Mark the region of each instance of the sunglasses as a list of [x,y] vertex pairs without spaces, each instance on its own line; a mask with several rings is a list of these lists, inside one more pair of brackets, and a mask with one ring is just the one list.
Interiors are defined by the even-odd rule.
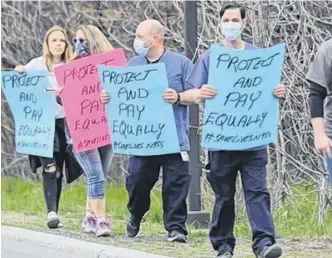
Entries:
[[73,37],[72,41],[74,45],[75,44],[78,42],[81,43],[81,44],[85,42],[85,39],[80,37]]

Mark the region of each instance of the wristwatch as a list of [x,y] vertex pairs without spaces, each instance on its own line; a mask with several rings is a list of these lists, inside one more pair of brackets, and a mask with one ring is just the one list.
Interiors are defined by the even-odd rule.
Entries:
[[175,105],[179,104],[181,102],[180,95],[181,94],[177,93],[177,99],[175,103],[173,104]]

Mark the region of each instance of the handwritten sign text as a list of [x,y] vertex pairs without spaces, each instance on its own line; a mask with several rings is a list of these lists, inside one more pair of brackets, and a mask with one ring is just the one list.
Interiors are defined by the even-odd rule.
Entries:
[[101,64],[111,66],[125,66],[126,60],[123,49],[117,49],[110,52],[81,58],[65,65],[55,68],[55,74],[59,85],[64,87],[61,97],[64,108],[69,129],[72,139],[75,152],[80,152],[90,150],[110,144],[111,140],[108,127],[104,104],[100,102],[99,97],[101,86],[96,67]]
[[172,105],[165,103],[161,96],[163,91],[168,87],[166,72],[164,64],[153,64],[149,65],[121,68],[109,68],[105,66],[98,66],[101,81],[104,89],[111,95],[111,99],[107,106],[108,121],[113,141],[113,149],[115,153],[123,154],[144,156],[149,155],[157,155],[180,152],[178,139]]
[[283,43],[270,48],[245,51],[234,50],[218,46],[213,46],[211,51],[208,83],[217,88],[217,95],[212,99],[207,100],[204,113],[203,129],[202,134],[202,145],[211,149],[224,150],[239,150],[257,147],[275,141],[277,136],[278,104],[278,100],[273,96],[272,91],[280,82],[285,47]]
[[16,151],[20,153],[52,158],[53,157],[53,153],[55,126],[55,95],[50,92],[45,92],[44,88],[49,87],[48,76],[47,71],[37,70],[21,74],[11,71],[2,71],[2,88],[13,114],[15,125],[15,139]]

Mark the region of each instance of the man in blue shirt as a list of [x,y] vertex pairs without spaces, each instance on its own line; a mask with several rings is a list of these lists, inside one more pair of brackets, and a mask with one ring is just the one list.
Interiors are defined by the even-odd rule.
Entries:
[[[238,171],[240,170],[248,216],[251,225],[253,236],[253,250],[257,258],[272,258],[279,257],[282,252],[281,247],[276,244],[273,220],[270,210],[270,197],[266,185],[266,177],[267,153],[266,146],[261,146],[256,148],[239,151],[223,151],[209,150],[209,160],[210,172],[207,176],[211,186],[215,194],[215,201],[209,237],[214,249],[218,251],[217,258],[228,258],[232,257],[235,244],[235,238],[233,234],[234,221],[235,217],[234,204],[234,198],[236,187],[236,179]],[[224,6],[220,13],[223,34],[226,40],[220,45],[240,50],[249,50],[257,48],[241,39],[241,33],[246,24],[246,12],[245,8],[234,3]],[[194,89],[187,92],[182,98],[189,102],[203,100],[207,98],[212,98],[217,92],[213,86],[207,85],[209,65],[210,50],[207,50],[199,59],[191,73],[187,79],[187,83],[196,88],[200,88],[200,90]],[[284,96],[285,90],[283,85],[278,85],[273,92],[274,96],[279,98]]]
[[[129,196],[128,207],[131,217],[126,227],[126,235],[129,237],[134,237],[138,234],[141,221],[145,213],[149,210],[150,202],[150,194],[151,190],[159,178],[160,167],[163,169],[163,180],[162,193],[164,214],[163,218],[165,227],[168,232],[168,241],[187,242],[187,231],[185,223],[187,218],[187,210],[186,199],[188,194],[191,177],[189,173],[188,160],[189,143],[188,134],[189,126],[187,106],[182,104],[181,95],[188,89],[185,83],[185,80],[193,68],[192,62],[186,57],[178,53],[165,49],[164,44],[164,28],[157,20],[145,20],[137,27],[134,45],[134,50],[138,55],[132,58],[128,64],[129,66],[150,64],[161,62],[165,64],[169,86],[165,91],[161,97],[167,102],[173,105],[173,107],[177,130],[181,153],[156,156],[134,156],[130,157],[129,162],[128,176],[126,180],[126,186]],[[100,96],[102,104],[108,102],[110,97],[106,92],[102,91]]]

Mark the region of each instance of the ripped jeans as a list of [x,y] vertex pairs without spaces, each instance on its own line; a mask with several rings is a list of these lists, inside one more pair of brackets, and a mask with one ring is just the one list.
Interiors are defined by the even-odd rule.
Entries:
[[88,199],[103,199],[105,194],[105,180],[111,164],[113,156],[112,147],[111,145],[100,147],[100,148],[82,152],[78,153],[74,153],[77,160],[85,174],[87,179],[87,193]]
[[54,159],[50,158],[40,157],[40,159],[43,169],[42,178],[43,176],[43,191],[47,209],[47,213],[54,211],[54,212],[58,213],[59,203],[61,194],[62,186],[63,172],[62,174],[64,163],[64,157],[58,152],[54,152]]

